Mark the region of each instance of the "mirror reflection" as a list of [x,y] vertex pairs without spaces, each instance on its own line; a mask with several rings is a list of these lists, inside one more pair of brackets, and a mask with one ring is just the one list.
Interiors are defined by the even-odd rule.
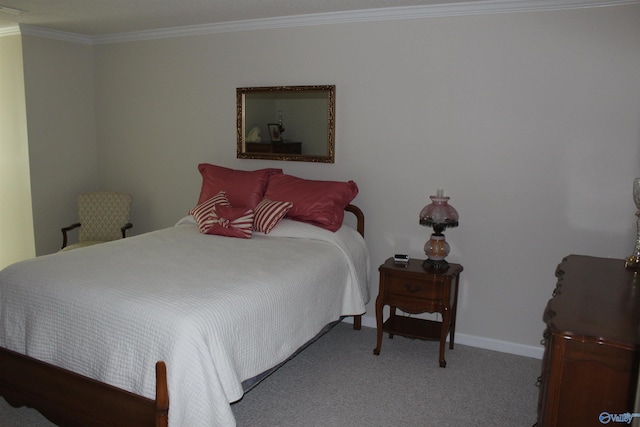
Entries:
[[323,86],[293,86],[237,88],[237,157],[248,159],[267,159],[334,163],[334,143],[335,85],[325,85]]

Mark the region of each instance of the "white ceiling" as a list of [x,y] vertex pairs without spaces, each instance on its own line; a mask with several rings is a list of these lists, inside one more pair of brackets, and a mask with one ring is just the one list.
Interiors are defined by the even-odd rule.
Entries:
[[[408,6],[436,5],[485,1],[486,0],[0,0],[0,27],[14,26],[19,23],[54,30],[90,36],[124,33],[167,28],[290,16]],[[20,14],[1,7],[22,10]]]

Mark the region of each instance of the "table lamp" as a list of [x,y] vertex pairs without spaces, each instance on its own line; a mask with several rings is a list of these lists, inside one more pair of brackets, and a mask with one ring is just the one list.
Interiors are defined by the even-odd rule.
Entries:
[[625,267],[631,270],[640,271],[640,178],[635,178],[633,185],[633,195],[634,201],[638,210],[637,210],[635,214],[637,218],[637,229],[636,242],[633,254],[626,258],[625,263]]
[[424,269],[433,269],[438,270],[448,268],[448,263],[445,259],[450,251],[449,245],[446,241],[443,232],[446,228],[452,228],[458,226],[459,215],[455,208],[448,204],[449,197],[444,196],[444,190],[438,189],[435,196],[430,196],[431,202],[420,211],[420,225],[433,227],[434,232],[425,244],[424,248],[427,258],[423,264]]

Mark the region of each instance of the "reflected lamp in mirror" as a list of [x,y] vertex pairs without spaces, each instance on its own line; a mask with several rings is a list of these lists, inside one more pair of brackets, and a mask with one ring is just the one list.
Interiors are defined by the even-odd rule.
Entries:
[[335,99],[335,85],[318,85],[310,86],[246,87],[237,89],[237,158],[246,159],[261,159],[334,163]]
[[454,207],[448,204],[449,197],[444,196],[444,190],[438,189],[435,196],[430,196],[431,202],[420,211],[420,225],[432,227],[434,232],[424,246],[425,254],[427,258],[423,264],[424,269],[430,269],[439,270],[448,268],[448,263],[445,259],[450,251],[449,245],[446,241],[443,232],[446,228],[452,228],[458,226],[459,217],[458,213]]
[[640,271],[640,178],[635,178],[633,185],[633,194],[634,202],[636,206],[637,210],[635,214],[637,218],[636,223],[637,231],[636,238],[636,242],[633,254],[626,258],[625,263],[625,267],[630,270]]

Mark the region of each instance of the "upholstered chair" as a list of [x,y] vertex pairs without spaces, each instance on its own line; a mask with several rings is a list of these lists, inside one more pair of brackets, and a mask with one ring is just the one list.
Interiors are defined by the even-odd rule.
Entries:
[[[61,229],[63,236],[62,250],[66,251],[127,237],[125,232],[131,228],[130,215],[132,200],[131,195],[109,191],[100,191],[78,195],[78,216],[79,222]],[[75,228],[79,228],[77,244],[68,245],[67,233]]]

